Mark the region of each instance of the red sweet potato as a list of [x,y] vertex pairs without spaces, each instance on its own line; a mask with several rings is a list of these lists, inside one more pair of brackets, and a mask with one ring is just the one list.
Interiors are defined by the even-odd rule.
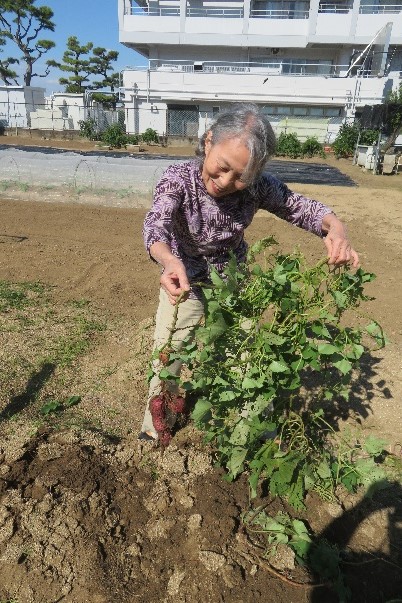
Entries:
[[184,413],[185,411],[185,407],[186,407],[184,398],[180,396],[172,396],[169,401],[168,405],[171,410],[176,413]]
[[164,366],[166,366],[169,361],[169,354],[170,354],[169,350],[161,350],[163,351],[159,352],[159,359],[163,365]]
[[158,434],[160,444],[163,448],[167,447],[170,443],[172,436],[169,430],[166,430]]
[[165,410],[166,407],[164,398],[160,395],[152,398],[149,403],[149,407],[151,414],[154,427],[158,434],[158,435],[168,429],[166,421]]

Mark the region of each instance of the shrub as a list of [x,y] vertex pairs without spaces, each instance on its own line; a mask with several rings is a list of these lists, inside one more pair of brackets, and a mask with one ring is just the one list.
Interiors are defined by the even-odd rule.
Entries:
[[131,135],[127,135],[127,144],[131,144],[135,145],[139,144],[139,143],[141,139],[140,135],[136,134],[129,134]]
[[128,137],[120,124],[116,123],[107,127],[103,133],[101,138],[103,142],[113,148],[117,148],[126,147],[128,141]]
[[349,157],[354,154],[358,138],[361,145],[371,145],[376,143],[378,139],[379,133],[377,130],[370,130],[368,129],[360,131],[359,125],[356,123],[351,124],[344,123],[341,126],[338,134],[332,146],[334,153],[337,158],[344,157]]
[[141,134],[141,140],[145,143],[151,143],[153,142],[158,143],[159,141],[159,137],[156,131],[157,130],[155,130],[151,128],[147,128],[143,134]]
[[322,145],[316,137],[309,137],[302,143],[301,150],[303,157],[311,157],[316,156],[325,157],[325,153]]
[[344,157],[348,157],[353,155],[357,141],[359,133],[359,128],[357,124],[353,124],[343,123],[340,128],[337,136],[332,146],[336,158]]
[[97,140],[99,136],[98,127],[96,120],[92,118],[88,118],[87,120],[82,120],[78,122],[80,127],[80,136],[86,138],[90,140]]
[[279,137],[277,143],[276,150],[276,154],[280,156],[285,156],[293,158],[296,158],[302,155],[302,146],[300,141],[295,133],[290,133],[286,134],[282,132]]
[[377,144],[378,138],[380,134],[379,130],[374,130],[369,129],[365,130],[361,130],[360,136],[359,143],[363,145],[372,145]]

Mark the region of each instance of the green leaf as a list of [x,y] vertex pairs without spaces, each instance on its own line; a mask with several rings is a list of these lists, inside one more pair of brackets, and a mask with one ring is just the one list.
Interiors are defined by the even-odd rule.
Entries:
[[356,463],[356,469],[359,475],[359,480],[362,485],[368,487],[374,483],[382,480],[386,477],[386,473],[384,468],[376,464],[372,457],[364,459],[359,459]]
[[335,301],[336,305],[340,308],[342,308],[346,307],[347,303],[347,296],[343,293],[339,291],[334,291],[333,294]]
[[243,380],[242,385],[242,389],[247,390],[253,390],[258,389],[262,387],[262,383],[254,379],[250,378],[246,376]]
[[234,478],[242,471],[243,467],[243,463],[247,455],[247,449],[240,447],[233,447],[230,453],[230,457],[226,464],[227,469],[230,473],[230,477]]
[[166,368],[164,366],[159,373],[159,378],[163,380],[167,380],[178,381],[179,379],[180,378],[176,375],[172,373]]
[[253,262],[255,255],[256,255],[268,247],[274,245],[278,245],[278,243],[272,236],[261,239],[249,247],[248,254],[248,260]]
[[204,327],[197,329],[196,335],[198,340],[205,344],[210,344],[213,342],[227,330],[228,326],[225,321],[222,314],[218,314],[215,318],[214,324]]
[[352,347],[351,351],[347,356],[353,359],[354,359],[358,360],[362,355],[364,352],[364,348],[362,345],[358,344],[353,344]]
[[64,406],[68,408],[78,404],[81,400],[81,396],[75,395],[67,399],[67,400],[64,404]]
[[368,325],[366,327],[366,332],[372,335],[378,333],[381,329],[377,322],[373,321]]
[[300,471],[296,480],[290,486],[286,494],[288,500],[291,505],[297,510],[306,509],[303,501],[305,493],[304,490],[304,484],[303,477]]
[[205,420],[205,417],[210,416],[211,412],[212,405],[209,401],[205,400],[198,400],[191,414],[191,416],[195,423],[199,423],[202,419]]
[[358,483],[358,475],[356,471],[357,470],[349,470],[348,473],[343,474],[342,472],[340,476],[340,481],[345,487],[349,492],[353,492],[355,489]]
[[62,405],[60,402],[56,401],[49,401],[42,406],[40,410],[41,414],[46,416],[47,415],[54,413],[62,409]]
[[367,453],[373,456],[376,456],[382,453],[386,448],[388,443],[384,440],[371,435],[369,435],[365,441],[363,447]]
[[322,479],[326,479],[331,478],[331,471],[330,467],[328,463],[324,461],[321,461],[318,466],[317,469],[317,473]]
[[312,357],[313,359],[317,358],[318,353],[316,347],[311,345],[305,347],[302,352],[302,357],[307,360],[311,359]]
[[293,519],[292,522],[293,529],[295,530],[296,534],[301,535],[308,535],[308,531],[307,527],[303,521],[297,519]]
[[318,344],[317,349],[320,355],[331,355],[338,352],[338,348],[331,344],[327,343],[323,344]]
[[344,358],[341,360],[333,363],[334,366],[344,375],[351,371],[352,367],[353,367],[352,363]]
[[235,391],[230,389],[227,389],[219,393],[219,400],[223,402],[228,402],[233,400],[237,398],[239,394],[239,393]]
[[[264,341],[270,345],[277,345],[279,346],[286,342],[286,338],[275,333],[269,332],[266,333],[264,333]],[[272,325],[268,324],[263,326],[267,327],[265,328],[270,328],[270,326]]]
[[280,533],[285,533],[286,527],[283,523],[279,522],[276,518],[272,518],[264,513],[259,514],[264,516],[266,517],[261,519],[258,523],[264,530],[269,531]]
[[275,360],[268,366],[268,370],[269,370],[275,373],[288,372],[289,372],[289,368],[287,364],[285,362],[281,361],[281,362]]
[[263,273],[263,271],[260,265],[256,264],[257,265],[253,266],[252,271],[251,271],[254,276],[261,276]]
[[216,287],[221,288],[225,285],[225,281],[220,277],[216,271],[216,270],[212,269],[210,274],[210,278],[212,282]]
[[330,339],[331,336],[327,328],[324,324],[318,323],[314,323],[311,328],[314,334],[320,337]]
[[257,495],[257,489],[261,472],[263,465],[263,460],[253,461],[253,467],[250,466],[251,471],[249,479],[249,483],[251,492],[251,498],[255,498]]
[[289,544],[295,552],[301,559],[305,560],[308,558],[308,554],[312,543],[311,539],[308,539],[296,537],[297,538],[292,538]]
[[243,446],[247,443],[247,439],[250,429],[249,425],[247,425],[245,421],[241,420],[235,427],[230,437],[229,442],[234,445]]

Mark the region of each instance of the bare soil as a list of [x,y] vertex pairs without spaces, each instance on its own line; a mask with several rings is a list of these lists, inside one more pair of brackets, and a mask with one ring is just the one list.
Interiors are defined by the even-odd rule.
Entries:
[[[1,198],[0,279],[15,282],[41,281],[51,286],[54,308],[87,299],[94,317],[101,316],[108,326],[77,361],[64,381],[65,394],[79,392],[81,424],[38,422],[24,395],[32,385],[18,380],[18,366],[14,384],[0,394],[0,500],[0,600],[22,603],[132,603],[181,602],[185,603],[312,602],[330,603],[339,599],[329,587],[317,584],[317,578],[295,569],[274,570],[240,530],[241,514],[250,505],[246,477],[230,484],[223,480],[221,471],[213,467],[213,455],[190,423],[178,432],[164,454],[151,444],[136,441],[146,396],[146,374],[158,288],[158,268],[149,260],[143,248],[141,232],[145,209],[97,206],[94,199],[57,199],[56,192],[48,190],[46,200],[31,199],[21,190]],[[402,175],[372,176],[345,161],[327,160],[359,184],[353,188],[292,184],[293,189],[328,203],[348,225],[350,237],[360,253],[363,268],[378,274],[368,291],[375,298],[362,309],[380,321],[391,341],[384,351],[374,353],[365,365],[363,381],[355,384],[350,406],[343,410],[343,423],[386,438],[391,450],[400,455],[402,438],[401,404],[402,308],[401,299]],[[309,497],[305,518],[316,533],[329,537],[351,553],[343,567],[353,603],[380,603],[402,599],[402,486],[399,482],[368,500],[362,493],[343,498],[342,504],[327,503],[315,496]],[[324,255],[322,241],[271,216],[257,215],[247,235],[250,242],[272,233],[285,253],[299,245],[311,263]],[[93,142],[43,140],[39,143],[84,150],[93,150]],[[52,396],[52,383],[37,375],[35,394],[29,398]],[[176,155],[192,154],[193,149],[152,147],[146,151]],[[10,388],[21,406],[10,414]],[[6,137],[1,142],[22,144],[21,137]],[[0,331],[3,347],[11,334]],[[29,322],[24,345],[29,346]],[[288,510],[280,500],[276,509]]]

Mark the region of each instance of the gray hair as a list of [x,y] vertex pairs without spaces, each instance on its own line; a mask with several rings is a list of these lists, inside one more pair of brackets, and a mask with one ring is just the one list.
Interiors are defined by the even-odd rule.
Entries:
[[205,158],[205,141],[209,132],[211,132],[211,144],[214,145],[224,140],[235,138],[241,139],[250,152],[250,159],[242,179],[249,184],[256,180],[263,170],[266,162],[269,158],[274,153],[276,145],[276,139],[271,125],[266,117],[260,110],[258,106],[252,103],[237,103],[226,111],[219,114],[217,118],[200,139],[196,153],[201,159]]

